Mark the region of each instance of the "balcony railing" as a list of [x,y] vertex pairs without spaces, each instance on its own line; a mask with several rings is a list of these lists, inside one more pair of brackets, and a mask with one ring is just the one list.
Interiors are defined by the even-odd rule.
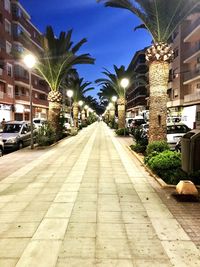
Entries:
[[185,73],[184,76],[184,82],[188,81],[192,79],[197,78],[197,80],[200,76],[200,69],[195,70],[190,72]]
[[194,23],[190,25],[187,29],[185,33],[185,39],[191,32],[192,34],[192,31],[200,25],[200,17],[195,21],[194,22]]
[[192,94],[189,94],[184,96],[184,102],[192,102],[199,101],[200,99],[200,91]]
[[192,56],[196,53],[199,52],[200,55],[200,41],[199,44],[197,46],[190,49],[185,53],[185,60],[186,60]]
[[0,99],[3,99],[4,97],[4,92],[0,91]]

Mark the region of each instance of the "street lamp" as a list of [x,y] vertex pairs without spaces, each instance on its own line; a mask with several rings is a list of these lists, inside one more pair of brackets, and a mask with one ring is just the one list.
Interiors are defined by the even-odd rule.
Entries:
[[72,113],[71,115],[72,111],[72,103],[71,99],[73,96],[73,91],[71,90],[67,90],[67,95],[70,101],[70,126],[72,122]]
[[125,133],[126,121],[126,106],[125,108],[126,102],[126,88],[128,87],[129,83],[129,79],[125,78],[124,77],[121,81],[121,83],[120,83],[124,90],[124,102],[125,100],[124,107],[124,135],[125,137]]
[[36,58],[31,54],[29,54],[25,56],[23,60],[25,64],[29,71],[29,79],[30,95],[30,114],[31,130],[31,149],[35,148],[34,147],[33,132],[33,114],[32,97],[32,80],[31,78],[32,74],[31,69],[35,66],[36,62]]
[[83,101],[81,99],[78,103],[78,104],[81,108],[83,105]]
[[111,100],[113,100],[111,101],[115,103],[117,100],[117,96],[112,96]]

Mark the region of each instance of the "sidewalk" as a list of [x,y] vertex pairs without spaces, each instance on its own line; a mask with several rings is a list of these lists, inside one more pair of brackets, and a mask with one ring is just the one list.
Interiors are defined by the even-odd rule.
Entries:
[[[123,267],[143,267],[200,266],[199,251],[189,236],[183,229],[164,203],[150,183],[152,179],[140,165],[138,161],[130,154],[113,134],[102,122],[89,127],[76,136],[66,140],[46,151],[35,152],[31,162],[29,151],[25,167],[21,166],[0,182],[0,267],[64,267],[68,266],[89,267],[93,266],[104,267],[116,266]],[[4,168],[10,164],[11,154],[4,158]],[[19,153],[26,154],[25,150]],[[17,163],[17,152],[15,156]]]

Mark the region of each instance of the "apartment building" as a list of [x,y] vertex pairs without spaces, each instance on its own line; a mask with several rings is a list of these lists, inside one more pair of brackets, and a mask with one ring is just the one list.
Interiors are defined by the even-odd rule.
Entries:
[[134,70],[134,71],[137,75],[136,76],[137,80],[128,88],[126,95],[127,104],[126,109],[126,116],[129,117],[134,117],[142,114],[143,111],[147,109],[147,94],[148,96],[147,88],[144,82],[143,84],[138,80],[142,79],[145,83],[147,80],[148,67],[146,63],[145,56],[146,47],[145,49],[137,51],[134,56],[128,68],[129,71],[129,69]]
[[186,21],[181,25],[173,35],[174,62],[171,65],[168,90],[168,94],[169,100],[167,104],[170,116],[177,116],[181,117],[182,121],[187,124],[191,128],[193,128],[200,124],[200,57],[200,13],[194,13],[188,17]]
[[[30,16],[27,12],[17,0],[2,0],[0,3],[0,122],[4,117],[6,121],[11,120],[30,120],[30,89],[29,74],[23,62],[23,54],[32,52],[33,53],[41,54],[42,50],[40,42],[42,34],[39,31],[31,22]],[[37,73],[33,71],[31,76],[32,84],[33,114],[34,117],[40,117],[47,118],[48,106],[47,96],[49,91],[48,85],[46,83]]]

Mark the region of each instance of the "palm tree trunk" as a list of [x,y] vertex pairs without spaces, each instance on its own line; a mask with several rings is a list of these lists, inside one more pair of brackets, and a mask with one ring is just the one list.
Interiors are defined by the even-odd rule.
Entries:
[[150,63],[149,68],[149,72],[150,94],[150,109],[149,124],[149,142],[162,140],[166,140],[166,132],[167,110],[167,93],[169,74],[169,62],[154,61]]
[[75,128],[78,128],[78,103],[73,103],[73,111],[74,125]]
[[56,134],[56,139],[58,140],[60,137],[61,133],[60,120],[61,104],[62,103],[55,102],[51,102],[50,100],[49,105],[49,110],[48,119],[50,123],[55,130]]
[[117,102],[118,110],[118,129],[125,128],[125,99],[123,98],[119,98]]

